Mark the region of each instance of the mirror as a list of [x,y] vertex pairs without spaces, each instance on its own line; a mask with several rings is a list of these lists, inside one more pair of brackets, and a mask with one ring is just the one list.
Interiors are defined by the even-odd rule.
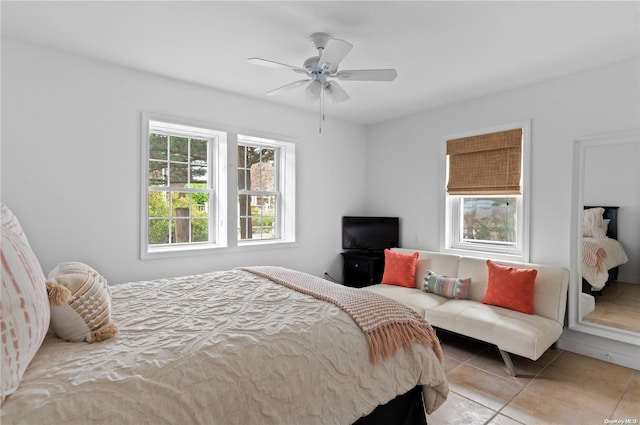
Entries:
[[[571,279],[569,293],[569,328],[623,342],[640,345],[640,219],[640,170],[640,131],[631,131],[588,137],[577,140],[574,146],[574,167],[573,180],[571,246]],[[591,219],[593,211],[584,215],[585,207],[619,207],[605,209],[607,215],[612,210],[612,222],[605,225],[607,236],[615,242],[605,240],[603,244],[589,236],[603,236],[592,231]],[[609,271],[610,266],[619,261],[623,261],[627,261]],[[617,227],[617,233],[607,226]],[[583,273],[587,278],[583,283]]]

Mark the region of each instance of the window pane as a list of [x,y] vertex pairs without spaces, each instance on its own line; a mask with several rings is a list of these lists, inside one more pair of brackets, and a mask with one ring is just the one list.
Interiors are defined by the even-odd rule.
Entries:
[[169,243],[169,219],[148,219],[148,244],[165,244]]
[[168,136],[164,135],[152,133],[149,136],[149,158],[154,159],[167,160],[167,150]]
[[176,218],[172,220],[172,225],[173,241],[176,243],[185,243],[190,241],[190,229],[189,231],[190,224],[190,220],[187,218]]
[[275,191],[275,171],[272,163],[266,162],[260,162],[251,166],[251,186],[252,190],[261,191]]
[[188,162],[188,139],[183,137],[170,136],[170,161]]
[[245,181],[246,171],[243,169],[239,169],[238,172],[238,188],[239,190],[243,190],[246,189],[246,179]]
[[166,161],[149,161],[149,186],[167,186],[167,170],[168,166]]
[[148,217],[169,217],[169,199],[168,192],[160,191],[148,191]]
[[516,239],[516,197],[493,197],[489,198],[477,197],[462,197],[463,211],[462,236],[463,241],[480,241],[502,243],[513,243]]
[[184,187],[188,182],[188,165],[186,164],[170,163],[170,186],[174,187],[178,186],[179,187]]
[[190,175],[191,183],[202,183],[206,184],[208,180],[207,170],[207,166],[195,166],[191,165]]
[[208,225],[209,221],[207,216],[203,218],[196,218],[192,219],[192,242],[204,242],[208,241],[209,237],[209,232]]
[[190,162],[200,165],[207,165],[207,155],[208,149],[207,144],[208,144],[206,140],[192,139],[191,141]]

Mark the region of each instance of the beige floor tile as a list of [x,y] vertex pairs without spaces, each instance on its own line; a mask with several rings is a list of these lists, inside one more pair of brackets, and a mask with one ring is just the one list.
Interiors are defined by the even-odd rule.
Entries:
[[429,425],[484,425],[497,413],[488,408],[466,398],[454,392],[450,392],[449,396],[443,405],[431,415],[427,415],[427,421]]
[[500,413],[527,425],[566,425],[570,424],[589,425],[603,424],[607,416],[598,414],[586,409],[579,400],[570,400],[570,397],[560,397],[561,393],[556,390],[551,390],[547,387],[540,385],[536,386],[534,382],[517,395]]
[[620,402],[612,416],[611,419],[635,419],[636,423],[640,423],[640,371],[635,371],[632,376],[630,382],[625,391]]
[[451,390],[478,403],[497,411],[506,405],[518,392],[522,390],[522,385],[500,377],[496,375],[466,364],[463,364],[458,367],[447,374],[449,385]]
[[486,349],[488,345],[473,340],[455,335],[439,330],[438,329],[437,333],[445,356],[450,357],[460,362],[464,362],[468,360],[478,353]]
[[527,425],[515,420],[506,416],[499,414],[490,421],[487,425]]
[[472,357],[467,363],[508,380],[520,384],[522,387],[526,385],[560,354],[560,350],[549,349],[536,361],[531,360],[517,355],[510,355],[517,375],[516,378],[510,375],[500,354],[497,348],[493,347],[489,347],[488,349]]

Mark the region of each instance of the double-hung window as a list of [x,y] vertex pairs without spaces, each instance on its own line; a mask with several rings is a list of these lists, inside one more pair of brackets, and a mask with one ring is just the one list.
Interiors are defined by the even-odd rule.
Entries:
[[237,206],[237,239],[239,245],[251,243],[265,243],[277,241],[292,241],[295,224],[294,205],[294,181],[293,176],[294,168],[293,144],[285,142],[243,135],[238,135],[237,142]]
[[221,177],[219,160],[225,144],[226,133],[202,127],[147,119],[146,132],[143,136],[144,167],[143,224],[143,241],[142,258],[159,254],[190,250],[196,250],[217,247],[225,244],[225,231],[220,225],[220,199],[219,186]]
[[462,135],[450,136],[446,138],[446,155],[447,159],[444,246],[445,250],[472,253],[480,253],[500,258],[528,261],[528,179],[529,121],[515,124],[482,130]]

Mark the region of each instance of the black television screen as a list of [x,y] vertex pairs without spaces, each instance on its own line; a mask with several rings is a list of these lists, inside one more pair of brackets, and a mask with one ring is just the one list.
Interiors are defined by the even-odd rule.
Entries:
[[378,250],[399,246],[399,217],[377,217],[355,216],[344,216],[342,219],[342,249]]

